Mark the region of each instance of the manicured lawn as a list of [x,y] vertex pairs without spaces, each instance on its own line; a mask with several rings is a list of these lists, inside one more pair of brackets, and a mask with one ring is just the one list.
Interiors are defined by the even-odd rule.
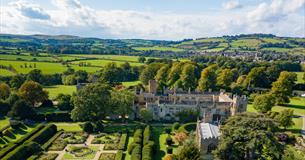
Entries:
[[[290,99],[290,103],[285,105],[286,106],[276,106],[272,108],[272,112],[273,111],[279,112],[285,109],[293,109],[294,111],[294,115],[299,116],[305,115],[305,98],[295,97],[294,97]],[[295,129],[299,130],[302,129],[303,121],[302,117],[297,117],[293,118],[293,120],[295,123],[296,124],[289,129]],[[257,112],[253,107],[253,105],[252,104],[248,104],[247,109],[248,112]]]
[[295,72],[297,75],[297,82],[295,83],[304,83],[304,82],[303,78],[304,72]]
[[122,82],[122,85],[127,86],[125,87],[134,86],[141,83],[140,81],[131,81],[129,82]]
[[82,129],[80,125],[81,124],[83,123],[72,123],[74,122],[68,123],[69,122],[65,123],[64,122],[62,123],[52,123],[56,125],[58,130],[59,130],[63,129],[64,131],[73,132],[78,131],[82,131]]
[[9,124],[9,118],[7,117],[3,117],[5,118],[1,118],[0,121],[0,129],[4,127]]
[[43,88],[49,92],[49,97],[52,99],[56,98],[57,95],[61,93],[63,94],[67,94],[72,95],[75,91],[76,93],[76,86],[74,85],[69,86],[65,85],[56,85],[52,86],[46,86]]

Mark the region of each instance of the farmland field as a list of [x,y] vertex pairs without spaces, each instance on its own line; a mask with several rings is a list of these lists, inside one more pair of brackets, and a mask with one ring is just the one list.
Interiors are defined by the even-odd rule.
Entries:
[[0,69],[0,76],[12,76],[16,74],[12,72],[4,69]]
[[304,76],[304,72],[295,72],[297,75],[297,82],[295,83],[304,83],[303,76]]
[[176,48],[170,47],[166,47],[154,46],[152,47],[135,47],[132,49],[143,51],[155,50],[158,51],[171,51],[176,52],[183,51],[183,49]]
[[[72,62],[72,64],[76,64],[77,65],[81,63],[91,64],[89,65],[94,66],[102,67],[108,64],[109,63],[114,62],[118,65],[120,65],[126,63],[127,61],[126,62],[122,61],[105,60],[104,60],[83,60],[79,61],[76,61]],[[129,62],[131,66],[140,66],[144,64],[141,63]]]
[[0,59],[9,60],[23,60],[30,61],[36,59],[38,61],[56,61],[53,57],[47,56],[35,56],[19,55],[13,55],[5,54],[1,54],[0,57]]
[[57,95],[61,93],[63,94],[67,94],[72,95],[74,91],[75,93],[76,91],[76,86],[74,85],[69,86],[65,85],[56,85],[52,86],[47,86],[43,88],[49,92],[49,98],[53,99],[56,98]]

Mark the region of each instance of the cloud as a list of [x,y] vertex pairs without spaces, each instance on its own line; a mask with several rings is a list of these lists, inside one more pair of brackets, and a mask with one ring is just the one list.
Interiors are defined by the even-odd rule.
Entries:
[[0,28],[0,33],[27,34],[68,34],[88,37],[111,38],[134,38],[155,39],[178,40],[189,38],[207,37],[248,33],[270,33],[282,36],[292,36],[305,37],[304,32],[305,28],[304,15],[298,12],[304,5],[304,0],[274,0],[269,3],[265,2],[261,3],[256,6],[243,6],[243,10],[228,10],[224,11],[220,10],[218,14],[206,14],[202,13],[186,14],[165,12],[138,11],[134,10],[102,10],[94,9],[81,3],[77,0],[52,0],[52,4],[56,7],[49,10],[44,10],[38,5],[23,1],[22,6],[32,6],[30,8],[37,8],[42,13],[49,15],[48,19],[26,18],[18,5],[0,6],[1,21]]
[[227,10],[231,10],[241,8],[243,7],[239,2],[238,0],[231,0],[227,2],[222,4],[223,8]]
[[28,3],[29,2],[23,1],[16,1],[18,2],[9,3],[14,6],[23,16],[33,19],[48,20],[50,19],[50,15],[43,10],[43,9],[36,5]]

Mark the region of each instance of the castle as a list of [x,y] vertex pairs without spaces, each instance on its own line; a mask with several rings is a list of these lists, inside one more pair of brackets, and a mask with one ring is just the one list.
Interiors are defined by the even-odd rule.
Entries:
[[151,111],[154,120],[172,120],[179,121],[177,114],[182,111],[191,109],[199,112],[199,116],[202,121],[206,123],[218,123],[223,121],[229,117],[237,113],[246,111],[247,103],[247,98],[244,96],[230,95],[223,92],[214,92],[184,91],[180,89],[164,89],[163,94],[157,94],[157,90],[158,86],[156,81],[150,79],[148,87],[148,92],[141,91],[135,95],[137,95],[137,100],[135,104],[137,111],[141,108],[146,108]]

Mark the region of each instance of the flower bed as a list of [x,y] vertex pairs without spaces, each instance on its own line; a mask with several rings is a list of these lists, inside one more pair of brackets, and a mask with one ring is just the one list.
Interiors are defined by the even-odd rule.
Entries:
[[100,155],[99,160],[115,160],[115,154],[108,153],[104,153]]
[[67,145],[68,144],[81,144],[85,142],[88,136],[88,134],[87,133],[77,132],[64,132],[58,137],[57,138],[51,145],[48,149],[48,150],[53,151],[60,151],[64,149]]
[[95,136],[93,142],[92,140],[92,144],[114,144],[119,143],[121,135],[122,134],[117,133],[111,134],[101,133]]
[[116,144],[105,144],[104,146],[104,150],[118,150],[118,145]]

